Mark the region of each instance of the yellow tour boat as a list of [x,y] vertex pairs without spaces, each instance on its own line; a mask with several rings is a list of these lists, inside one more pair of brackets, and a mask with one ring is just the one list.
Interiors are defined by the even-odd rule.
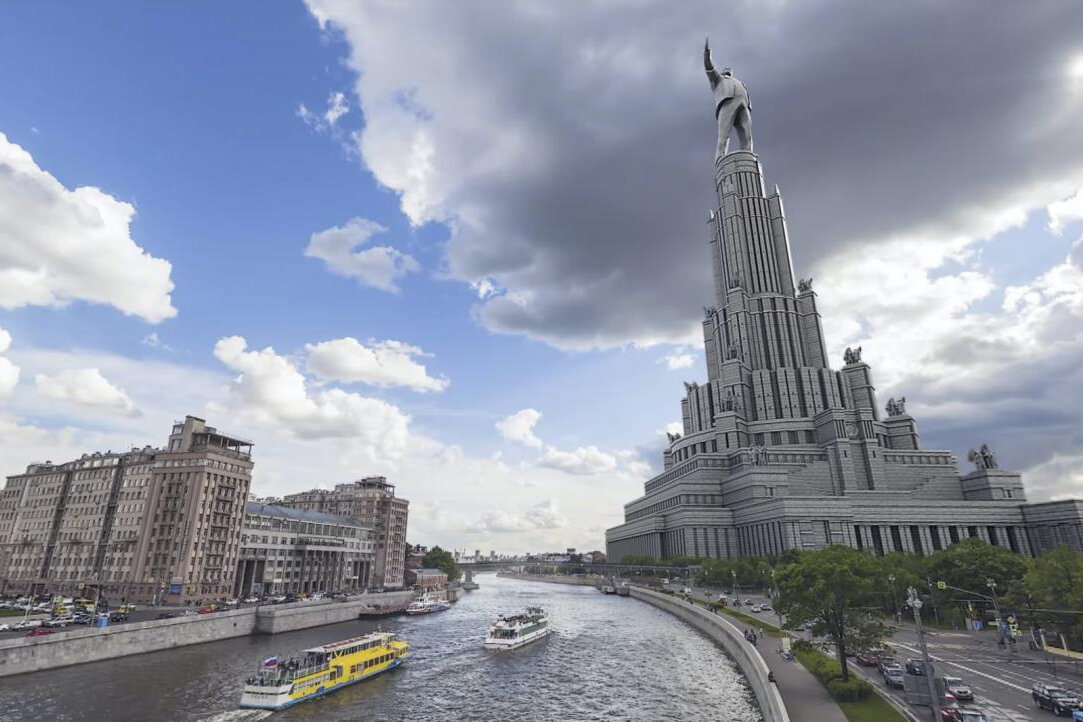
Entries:
[[280,660],[274,656],[263,661],[257,674],[246,680],[240,703],[241,708],[281,710],[303,701],[320,697],[347,685],[362,681],[399,666],[409,655],[409,644],[395,633],[378,632],[361,637],[344,640],[305,650],[302,657]]

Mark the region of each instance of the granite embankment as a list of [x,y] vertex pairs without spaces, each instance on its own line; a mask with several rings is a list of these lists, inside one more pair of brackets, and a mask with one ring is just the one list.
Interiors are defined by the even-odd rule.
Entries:
[[777,686],[769,678],[770,670],[757,649],[746,641],[738,628],[725,618],[672,596],[633,586],[631,590],[631,596],[669,612],[713,639],[730,655],[749,682],[766,722],[789,722],[790,717]]
[[358,618],[362,611],[376,605],[383,607],[403,607],[415,593],[407,591],[359,596],[346,602],[326,600],[243,608],[237,610],[117,625],[104,628],[69,630],[46,636],[17,638],[0,641],[0,676],[6,676],[238,637],[256,634],[273,634],[336,623]]

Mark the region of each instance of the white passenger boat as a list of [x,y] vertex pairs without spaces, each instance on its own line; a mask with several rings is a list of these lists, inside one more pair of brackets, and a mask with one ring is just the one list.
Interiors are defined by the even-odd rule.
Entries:
[[502,616],[489,627],[488,635],[484,643],[485,649],[498,650],[508,650],[517,648],[548,636],[552,631],[549,625],[549,620],[545,611],[539,607],[530,607],[523,613],[509,617]]
[[431,613],[445,610],[451,608],[451,603],[445,599],[433,598],[426,594],[423,594],[410,603],[405,610],[408,615],[418,615]]

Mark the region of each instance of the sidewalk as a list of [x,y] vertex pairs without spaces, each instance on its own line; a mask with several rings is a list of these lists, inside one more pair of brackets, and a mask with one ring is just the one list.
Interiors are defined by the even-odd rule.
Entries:
[[797,660],[788,661],[776,652],[778,639],[764,635],[758,642],[761,654],[774,676],[792,722],[845,722],[848,721],[836,702],[832,699],[823,685]]

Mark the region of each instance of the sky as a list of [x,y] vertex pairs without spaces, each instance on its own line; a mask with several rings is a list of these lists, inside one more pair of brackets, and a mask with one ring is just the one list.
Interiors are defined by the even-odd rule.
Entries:
[[0,220],[0,474],[19,473],[28,463],[164,442],[173,421],[190,414],[255,443],[254,493],[279,495],[383,473],[411,503],[410,542],[506,552],[604,548],[604,533],[660,466],[665,434],[678,420],[683,381],[705,380],[698,321],[711,296],[704,222],[713,200],[714,118],[700,59],[703,38],[751,89],[755,146],[769,184],[782,188],[797,276],[813,277],[832,359],[860,345],[881,397],[905,396],[926,448],[950,449],[965,467],[966,449],[988,442],[1005,468],[1022,471],[1030,500],[1083,495],[1083,41],[1083,5],[1069,1],[875,4],[852,2],[407,3],[309,0],[272,3],[8,3],[0,6]]

